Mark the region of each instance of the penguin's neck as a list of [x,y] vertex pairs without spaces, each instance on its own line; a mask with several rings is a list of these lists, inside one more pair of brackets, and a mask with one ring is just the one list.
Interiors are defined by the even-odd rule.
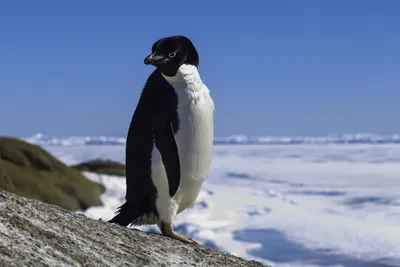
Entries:
[[189,102],[196,102],[200,100],[204,95],[209,93],[208,89],[203,83],[199,73],[197,67],[193,65],[183,64],[178,70],[175,76],[167,76],[163,74],[163,76],[169,83],[174,89],[176,94],[178,98],[178,105],[183,105]]

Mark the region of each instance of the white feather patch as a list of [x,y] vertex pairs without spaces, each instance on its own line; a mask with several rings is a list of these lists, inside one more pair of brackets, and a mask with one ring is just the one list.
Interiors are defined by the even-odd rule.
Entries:
[[156,201],[156,207],[159,213],[160,220],[172,224],[174,216],[190,206],[194,203],[200,191],[209,169],[211,163],[213,140],[213,115],[215,107],[208,88],[202,81],[196,67],[191,65],[182,65],[174,77],[163,76],[173,87],[178,97],[179,130],[175,136],[179,154],[181,167],[181,181],[177,192],[173,198],[170,198],[167,177],[161,158],[159,151],[154,146],[152,160],[152,178],[158,192],[158,197]]

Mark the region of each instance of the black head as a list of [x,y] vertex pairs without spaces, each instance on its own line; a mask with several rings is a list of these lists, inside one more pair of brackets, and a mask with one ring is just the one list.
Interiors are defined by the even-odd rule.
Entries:
[[144,63],[147,65],[153,65],[159,69],[164,75],[169,76],[174,76],[177,72],[179,68],[182,64],[189,64],[198,67],[199,63],[199,59],[198,54],[193,44],[187,37],[183,36],[169,36],[171,37],[162,38],[153,44],[152,49],[152,53],[145,58]]

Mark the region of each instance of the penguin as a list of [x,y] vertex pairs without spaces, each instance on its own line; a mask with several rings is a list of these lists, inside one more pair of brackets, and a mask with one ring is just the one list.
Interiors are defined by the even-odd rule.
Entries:
[[117,209],[116,214],[109,222],[124,226],[157,225],[162,235],[191,244],[199,244],[192,239],[174,231],[173,226],[173,219],[180,213],[191,206],[196,200],[204,183],[211,165],[214,133],[214,117],[215,105],[208,88],[203,82],[199,73],[199,55],[192,41],[186,36],[175,35],[158,39],[152,46],[151,53],[145,57],[144,64],[152,66],[156,68],[149,76],[142,91],[130,124],[127,136],[125,151],[126,171],[126,189],[125,202]]

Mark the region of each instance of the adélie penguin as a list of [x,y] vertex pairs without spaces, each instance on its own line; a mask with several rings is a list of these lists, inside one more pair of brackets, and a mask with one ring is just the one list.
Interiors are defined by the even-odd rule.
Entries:
[[125,203],[118,208],[116,216],[109,221],[123,226],[134,225],[146,225],[157,224],[162,234],[187,243],[195,244],[196,242],[190,238],[178,233],[173,230],[173,221],[176,215],[192,205],[198,196],[209,170],[212,157],[214,126],[214,102],[210,95],[210,91],[201,79],[198,68],[199,64],[199,54],[190,39],[184,36],[171,36],[157,40],[152,47],[152,53],[144,59],[144,64],[156,67],[147,80],[132,118],[127,137],[126,148],[126,190]]

